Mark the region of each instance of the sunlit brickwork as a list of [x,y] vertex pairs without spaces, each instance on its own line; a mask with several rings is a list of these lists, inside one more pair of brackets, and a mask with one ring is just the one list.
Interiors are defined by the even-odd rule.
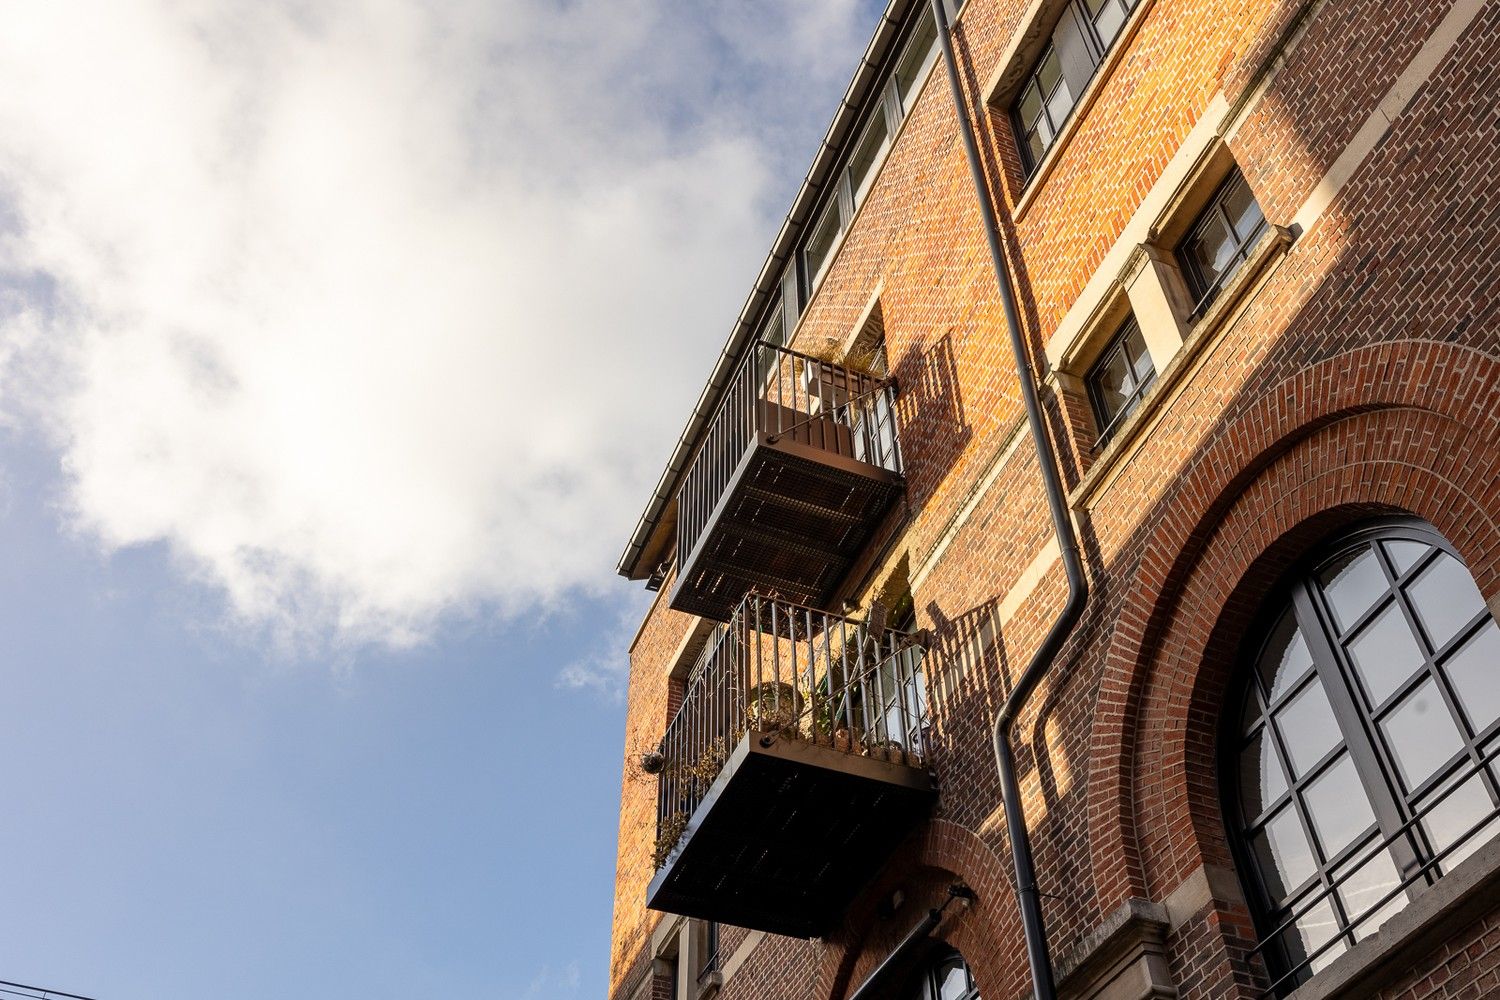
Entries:
[[[1057,144],[1028,183],[1006,109],[985,103],[1018,34],[1063,5],[1015,0],[968,0],[954,25],[955,48],[1009,250],[1024,323],[1093,591],[1081,625],[1016,728],[1018,758],[1054,957],[1065,996],[1257,997],[1267,981],[1264,966],[1246,955],[1258,938],[1225,830],[1218,775],[1218,716],[1259,608],[1283,574],[1318,540],[1376,514],[1406,512],[1434,525],[1464,559],[1491,609],[1500,608],[1500,77],[1500,5],[1486,0],[1142,0]],[[926,667],[939,798],[934,814],[869,882],[838,931],[812,942],[723,929],[724,1000],[836,1000],[852,992],[953,880],[975,888],[979,900],[937,931],[965,956],[986,999],[1030,995],[990,736],[993,713],[1061,607],[1065,593],[948,81],[938,62],[798,326],[793,347],[847,341],[877,295],[890,367],[899,385],[898,422],[906,479],[904,500],[849,577],[847,597],[861,606],[895,575],[910,580],[917,626],[933,631]],[[1101,448],[1082,382],[1103,315],[1127,299],[1145,329],[1149,318],[1132,283],[1147,244],[1194,214],[1210,181],[1230,166],[1243,172],[1269,224],[1267,242],[1213,306],[1148,333],[1159,379],[1136,415]],[[676,706],[695,619],[667,608],[668,580],[631,649],[610,995],[629,1000],[650,973],[656,914],[643,906],[655,842],[656,785],[635,759],[659,739]],[[1375,940],[1303,986],[1307,996],[1460,997],[1500,995],[1500,911],[1472,904],[1444,937],[1382,971]],[[1160,927],[1119,937],[1118,969],[1154,969],[1141,981],[1101,973],[1101,935],[1137,902],[1160,907]],[[1363,962],[1369,971],[1340,994],[1326,985]]]

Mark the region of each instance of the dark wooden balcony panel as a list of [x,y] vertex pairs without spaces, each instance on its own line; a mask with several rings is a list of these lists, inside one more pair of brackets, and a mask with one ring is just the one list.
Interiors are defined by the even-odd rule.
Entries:
[[929,772],[921,767],[853,754],[828,746],[751,731],[738,744],[689,820],[677,845],[648,887],[647,906],[668,912],[796,937],[817,937],[834,926],[855,896],[864,889],[903,839],[928,813],[936,794]]
[[821,447],[791,435],[774,436],[757,431],[700,533],[694,548],[683,561],[671,599],[674,609],[725,622],[748,591],[775,592],[794,602],[822,606],[902,490],[901,474]]

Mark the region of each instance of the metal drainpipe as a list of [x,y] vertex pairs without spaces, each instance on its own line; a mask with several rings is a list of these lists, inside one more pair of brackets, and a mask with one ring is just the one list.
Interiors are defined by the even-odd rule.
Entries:
[[930,0],[967,157],[1004,310],[1014,361],[1053,525],[1069,588],[1065,605],[994,719],[993,743],[1017,882],[1018,900],[1036,1000],[1055,1000],[1056,990],[1030,842],[1010,740],[1014,718],[1051,665],[1088,603],[1088,589],[1077,541],[1031,371],[997,221],[963,93],[944,0]]

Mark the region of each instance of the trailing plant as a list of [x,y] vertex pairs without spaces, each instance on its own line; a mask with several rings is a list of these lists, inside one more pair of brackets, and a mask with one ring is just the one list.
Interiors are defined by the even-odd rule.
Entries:
[[658,824],[658,831],[652,855],[653,866],[656,870],[662,868],[684,832],[689,818],[685,811],[678,810],[662,817]]

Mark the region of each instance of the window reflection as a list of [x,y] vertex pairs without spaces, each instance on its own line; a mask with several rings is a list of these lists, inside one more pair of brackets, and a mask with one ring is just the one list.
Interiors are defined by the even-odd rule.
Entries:
[[1483,598],[1468,571],[1456,560],[1445,555],[1440,555],[1407,586],[1408,594],[1421,620],[1433,648],[1440,649],[1485,611]]
[[[1500,772],[1483,757],[1500,744],[1500,629],[1463,562],[1426,524],[1403,521],[1361,530],[1289,582],[1247,677],[1245,701],[1225,709],[1241,721],[1225,739],[1227,774],[1238,785],[1225,794],[1239,815],[1238,844],[1263,934],[1266,960],[1286,973],[1285,994],[1402,909],[1411,898],[1500,833]],[[1226,226],[1238,226],[1234,201],[1225,201]]]
[[1369,695],[1371,707],[1384,703],[1422,665],[1423,655],[1400,609],[1393,603],[1364,628],[1349,645],[1349,652]]
[[906,1000],[980,1000],[980,995],[970,970],[960,954],[948,948],[926,964],[914,978],[914,985],[905,995]]

